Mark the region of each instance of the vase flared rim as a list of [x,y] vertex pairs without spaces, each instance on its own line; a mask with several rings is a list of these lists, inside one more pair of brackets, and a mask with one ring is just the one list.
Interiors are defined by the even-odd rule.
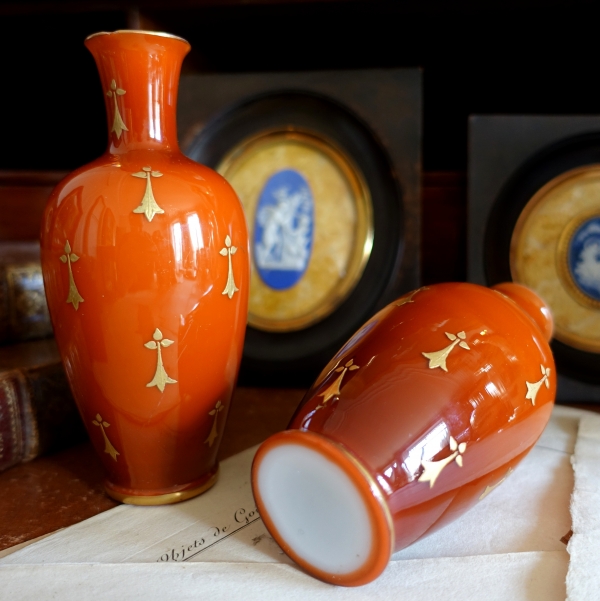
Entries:
[[144,30],[132,30],[124,29],[122,30],[117,30],[113,32],[102,31],[94,33],[86,37],[86,41],[98,36],[106,35],[121,34],[139,34],[150,35],[160,37],[169,38],[181,41],[188,45],[190,44],[183,38],[170,33],[154,31]]

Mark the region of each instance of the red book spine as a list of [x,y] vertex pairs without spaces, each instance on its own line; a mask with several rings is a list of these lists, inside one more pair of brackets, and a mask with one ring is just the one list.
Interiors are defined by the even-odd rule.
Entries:
[[59,361],[50,364],[9,370],[0,373],[0,471],[22,462],[30,460],[44,453],[60,449],[85,439],[85,431],[71,394],[63,367]]
[[22,384],[20,380],[18,371],[13,370],[0,375],[0,471],[12,466],[22,461],[24,455],[23,422],[21,414],[22,398]]

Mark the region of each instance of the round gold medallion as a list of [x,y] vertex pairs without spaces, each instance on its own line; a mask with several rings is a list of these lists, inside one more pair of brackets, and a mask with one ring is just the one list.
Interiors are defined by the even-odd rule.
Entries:
[[550,181],[533,196],[519,217],[511,239],[510,266],[513,280],[528,286],[540,294],[550,306],[555,320],[555,338],[572,347],[592,353],[600,353],[600,165],[592,165],[567,171]]
[[303,329],[327,317],[343,302],[358,283],[371,252],[373,240],[373,223],[371,199],[362,174],[349,157],[329,140],[306,131],[277,130],[262,133],[241,143],[223,159],[217,169],[230,183],[238,195],[244,208],[249,229],[252,263],[248,324],[264,331],[286,332]]

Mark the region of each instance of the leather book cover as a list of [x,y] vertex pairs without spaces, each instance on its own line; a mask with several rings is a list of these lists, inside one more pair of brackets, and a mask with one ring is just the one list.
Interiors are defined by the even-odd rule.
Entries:
[[52,329],[45,296],[40,261],[39,242],[2,242],[0,246],[0,344],[43,338],[52,335]]
[[0,471],[21,462],[24,454],[23,425],[21,416],[22,394],[19,377],[19,372],[12,371],[10,372],[0,373]]
[[30,460],[42,454],[60,449],[85,439],[85,431],[75,405],[55,343],[53,338],[0,347],[0,471],[18,463]]

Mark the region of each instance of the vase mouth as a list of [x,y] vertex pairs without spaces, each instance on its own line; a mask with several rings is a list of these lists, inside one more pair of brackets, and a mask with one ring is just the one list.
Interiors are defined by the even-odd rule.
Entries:
[[286,554],[312,575],[326,582],[346,586],[360,586],[373,580],[385,569],[393,552],[395,538],[393,521],[385,498],[374,478],[363,465],[344,447],[316,433],[304,430],[288,430],[273,435],[262,444],[255,456],[252,469],[252,486],[259,513],[267,529]]
[[190,45],[188,41],[181,37],[176,35],[164,32],[144,30],[133,30],[123,29],[121,30],[117,30],[113,32],[102,31],[91,34],[85,38],[85,42],[86,41],[98,36],[120,34],[137,34],[150,35],[154,36],[174,39],[183,42],[189,46]]

